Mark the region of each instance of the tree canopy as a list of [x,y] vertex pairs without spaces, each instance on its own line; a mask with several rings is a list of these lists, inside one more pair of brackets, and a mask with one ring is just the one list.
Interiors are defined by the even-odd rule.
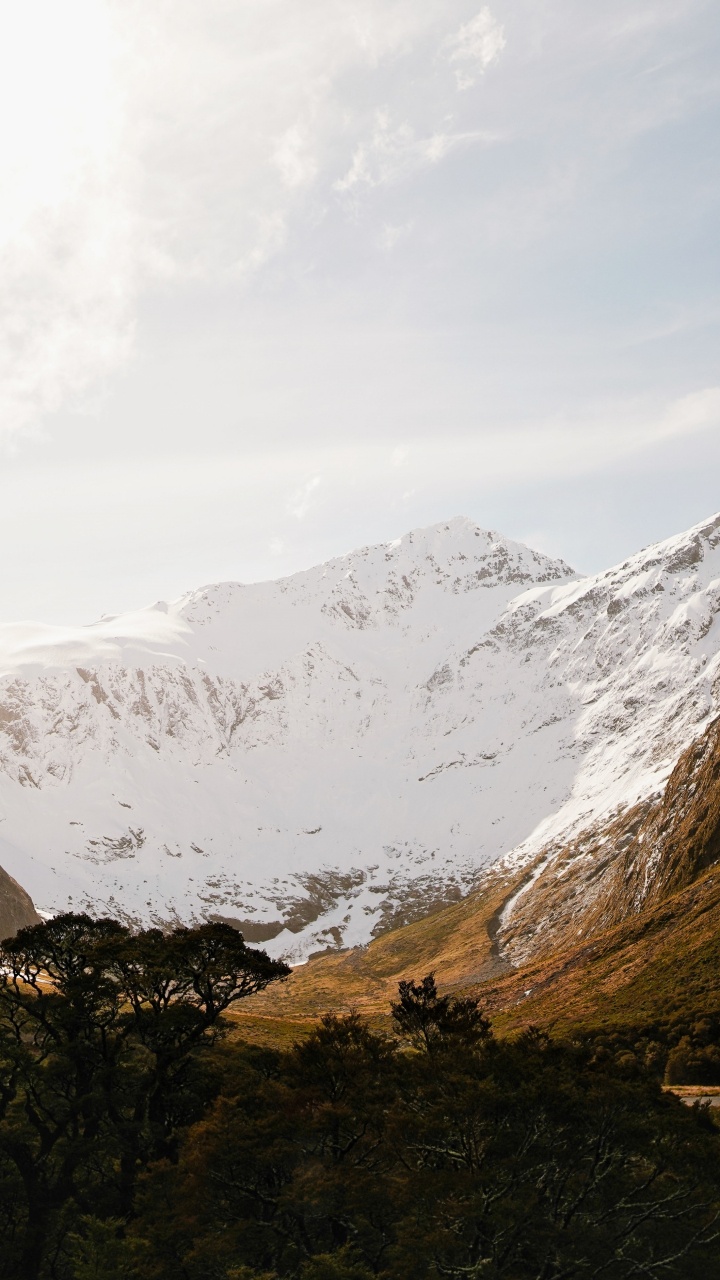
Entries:
[[289,972],[224,924],[136,933],[114,921],[67,914],[24,930],[0,948],[0,1280],[401,1280],[704,1280],[720,1266],[720,1135],[706,1109],[685,1107],[661,1088],[650,1052],[644,1055],[610,1039],[558,1041],[537,1028],[500,1040],[477,999],[439,993],[433,975],[401,982],[386,1033],[373,1028],[356,1013],[325,1016],[311,1033],[288,1050],[262,1048],[222,1035],[232,1005]]
[[0,1272],[33,1280],[51,1265],[52,1250],[61,1257],[72,1214],[106,1206],[123,1215],[130,1212],[138,1170],[174,1153],[180,1127],[202,1112],[198,1072],[201,1056],[213,1044],[222,1014],[235,1002],[289,973],[288,967],[245,945],[241,935],[223,923],[164,933],[157,928],[135,933],[116,921],[66,913],[44,923],[25,928],[0,946],[0,1157],[2,1161],[4,1230],[13,1245]]

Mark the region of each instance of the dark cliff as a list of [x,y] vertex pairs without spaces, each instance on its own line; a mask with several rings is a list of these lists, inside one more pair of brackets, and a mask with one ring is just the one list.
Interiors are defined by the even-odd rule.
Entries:
[[29,895],[7,872],[0,868],[0,938],[4,938],[14,935],[20,929],[28,925],[38,923],[40,918]]

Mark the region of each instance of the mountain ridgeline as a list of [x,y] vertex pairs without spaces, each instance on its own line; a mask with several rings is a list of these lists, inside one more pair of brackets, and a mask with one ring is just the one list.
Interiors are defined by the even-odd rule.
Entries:
[[[663,853],[678,803],[665,788],[681,756],[688,770],[709,753],[720,675],[720,523],[719,516],[591,577],[579,577],[563,564],[461,518],[350,554],[289,578],[248,586],[228,582],[80,629],[21,626],[0,629],[0,861],[45,911],[82,910],[112,915],[138,927],[224,920],[289,962],[366,945],[442,908],[461,911],[468,894],[491,902],[492,954],[476,970],[523,964],[537,953],[621,920],[679,882],[686,855]],[[698,871],[713,858],[711,842],[696,853]]]
[[52,917],[42,922],[27,894],[4,872],[0,887],[0,1003],[0,1278],[31,1280],[408,1280],[598,1280],[702,1280],[720,1267],[720,1133],[706,1096],[720,1093],[720,516],[591,579],[463,520],[415,533],[274,584],[219,586],[81,631],[6,629],[0,711],[4,856]]

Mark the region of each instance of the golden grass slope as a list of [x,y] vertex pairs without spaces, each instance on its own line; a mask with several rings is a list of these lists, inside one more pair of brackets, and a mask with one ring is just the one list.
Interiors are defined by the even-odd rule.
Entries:
[[[377,939],[366,947],[320,957],[295,970],[288,981],[248,1001],[238,1023],[251,1038],[285,1041],[295,1038],[325,1012],[355,1009],[377,1022],[385,1021],[399,980],[435,972],[440,989],[477,994],[488,1006],[498,1029],[513,1030],[534,1023],[561,1028],[650,1021],[669,1012],[720,1006],[720,718],[680,757],[661,798],[618,816],[604,831],[592,831],[563,849],[546,851],[544,871],[522,897],[507,929],[498,935],[499,912],[529,872],[490,872],[482,888],[456,904]],[[514,967],[508,958],[522,942],[523,930],[531,942],[528,962]]]

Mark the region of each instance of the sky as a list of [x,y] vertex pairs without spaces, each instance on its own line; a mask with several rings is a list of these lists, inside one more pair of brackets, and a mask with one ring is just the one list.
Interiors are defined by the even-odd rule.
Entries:
[[87,622],[215,581],[277,577],[357,547],[461,514],[593,572],[720,509],[720,24],[713,0],[378,0],[48,0],[0,1],[0,621]]

